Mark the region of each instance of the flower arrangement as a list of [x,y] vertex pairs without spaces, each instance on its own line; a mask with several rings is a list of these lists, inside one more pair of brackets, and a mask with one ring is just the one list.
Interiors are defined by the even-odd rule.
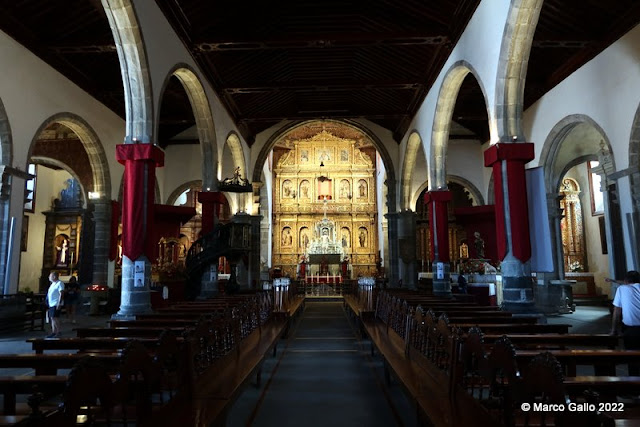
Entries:
[[568,266],[569,267],[569,271],[574,272],[583,272],[583,268],[582,264],[579,261],[575,260],[577,261],[570,262]]
[[465,274],[485,274],[485,261],[480,259],[472,259],[468,258],[461,260],[459,267],[460,273]]

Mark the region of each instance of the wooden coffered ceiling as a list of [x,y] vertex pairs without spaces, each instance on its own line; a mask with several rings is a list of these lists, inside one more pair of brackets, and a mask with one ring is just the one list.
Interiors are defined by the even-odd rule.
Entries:
[[[399,142],[480,0],[324,0],[224,2],[208,0],[155,0],[215,89],[246,140],[251,144],[257,133],[283,120],[366,118],[392,131]],[[0,1],[0,28],[124,118],[124,98],[117,53],[105,13],[99,0],[66,0],[63,8],[59,3],[41,0]],[[531,51],[525,91],[525,107],[529,106],[557,84],[640,22],[640,2],[629,0],[606,2],[598,0],[545,0]],[[176,80],[167,86],[160,113],[159,144],[197,143],[196,133],[190,131],[195,122],[186,93]],[[471,75],[462,84],[453,116],[455,123],[471,132],[453,133],[451,138],[487,140],[489,135],[485,100],[479,86]]]

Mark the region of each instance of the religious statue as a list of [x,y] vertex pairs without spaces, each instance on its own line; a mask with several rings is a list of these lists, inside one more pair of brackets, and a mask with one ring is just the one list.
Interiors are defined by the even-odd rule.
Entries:
[[292,186],[291,181],[287,180],[283,182],[283,196],[288,198],[292,196]]
[[307,232],[305,231],[304,230],[301,234],[300,244],[303,249],[305,249],[308,247],[309,243],[309,237]]
[[360,180],[359,183],[359,196],[360,198],[364,198],[368,196],[367,195],[366,183],[364,180]]
[[362,248],[366,247],[366,240],[367,236],[366,235],[366,231],[363,227],[360,231],[359,236],[359,243]]
[[345,180],[342,180],[340,184],[340,197],[344,199],[349,197],[349,181]]
[[292,237],[290,229],[288,227],[283,230],[282,241],[282,246],[291,246],[292,244]]
[[485,258],[484,247],[484,241],[481,237],[480,233],[476,231],[474,234],[475,239],[474,244],[476,252],[476,258],[481,259]]
[[309,182],[305,180],[300,184],[300,197],[303,198],[309,198],[309,192],[308,194],[309,188]]
[[237,166],[234,171],[233,181],[231,181],[235,184],[239,184],[240,183],[241,175],[240,166]]
[[68,266],[69,262],[69,257],[68,253],[69,249],[68,244],[69,244],[68,239],[63,237],[59,245],[56,245],[56,266]]

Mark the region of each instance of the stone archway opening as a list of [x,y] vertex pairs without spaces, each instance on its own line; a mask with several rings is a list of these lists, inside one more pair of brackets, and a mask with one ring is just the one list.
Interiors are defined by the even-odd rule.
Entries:
[[[39,129],[30,147],[28,168],[36,178],[27,182],[27,187],[33,189],[25,206],[24,246],[33,245],[43,247],[45,251],[25,251],[21,258],[21,284],[34,290],[46,290],[48,273],[52,270],[58,271],[63,280],[75,275],[80,283],[107,283],[107,257],[109,246],[109,234],[110,206],[108,199],[111,193],[108,165],[103,148],[94,132],[81,118],[71,115],[57,115],[47,120]],[[55,243],[58,235],[68,236],[66,249]],[[65,252],[61,258],[60,251]]]
[[562,279],[577,280],[579,286],[572,291],[576,294],[592,297],[611,294],[611,288],[603,279],[625,273],[626,268],[624,254],[614,255],[622,245],[611,245],[611,241],[622,241],[621,231],[622,227],[619,207],[609,195],[616,192],[616,183],[607,181],[606,176],[616,170],[609,143],[602,129],[587,116],[571,116],[564,119],[554,127],[543,148],[540,162],[545,168],[545,182],[550,216],[554,257],[555,275]]

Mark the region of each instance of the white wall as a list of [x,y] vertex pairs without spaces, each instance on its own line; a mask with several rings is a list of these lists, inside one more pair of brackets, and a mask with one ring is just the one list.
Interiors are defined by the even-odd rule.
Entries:
[[169,145],[165,151],[165,167],[157,170],[157,175],[158,181],[162,194],[162,203],[166,203],[168,197],[176,188],[185,183],[190,181],[202,179],[202,158],[200,144],[195,145]]

